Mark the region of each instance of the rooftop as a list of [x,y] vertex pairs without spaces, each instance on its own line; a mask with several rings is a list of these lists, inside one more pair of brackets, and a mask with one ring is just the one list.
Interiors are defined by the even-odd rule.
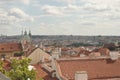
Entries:
[[11,80],[9,78],[4,75],[5,74],[0,73],[0,80]]
[[10,43],[1,43],[0,46],[0,52],[7,52],[20,51],[22,50],[22,46],[21,43],[12,42]]
[[37,75],[36,76],[37,79],[35,80],[39,80],[41,78],[45,80],[58,80],[56,78],[52,78],[50,73],[44,70],[41,65],[37,64],[36,65],[32,65],[35,67]]
[[62,76],[63,76],[69,79],[70,80],[74,80],[75,74],[77,71],[86,71],[88,75],[88,78],[89,80],[100,79],[116,78],[120,78],[120,68],[119,70],[120,66],[120,59],[116,60],[117,61],[113,61],[109,58],[104,59],[106,58],[102,58],[98,59],[82,59],[66,60],[58,60],[56,61],[58,65],[56,65],[60,67],[60,72],[61,70]]

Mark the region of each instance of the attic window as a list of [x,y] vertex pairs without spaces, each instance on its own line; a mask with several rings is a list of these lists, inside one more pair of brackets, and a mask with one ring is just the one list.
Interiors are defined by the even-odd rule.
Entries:
[[4,48],[1,48],[1,50],[4,50]]
[[13,49],[13,47],[10,47],[10,49]]

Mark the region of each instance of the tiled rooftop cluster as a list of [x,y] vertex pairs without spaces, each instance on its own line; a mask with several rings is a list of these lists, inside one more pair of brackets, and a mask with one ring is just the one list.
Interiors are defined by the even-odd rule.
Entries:
[[115,78],[120,78],[120,68],[119,70],[120,64],[120,59],[116,60],[117,61],[112,61],[112,60],[108,58],[109,59],[90,59],[78,60],[80,59],[76,60],[57,60],[57,62],[60,67],[60,68],[62,75],[70,80],[74,80],[76,71],[86,71],[88,76],[88,79],[91,80],[96,79],[100,79]]
[[20,51],[22,50],[22,46],[21,43],[11,42],[13,43],[4,43],[0,44],[0,52],[4,52],[2,53],[7,52]]
[[[1,53],[6,52],[17,51],[21,51],[22,49],[24,52],[26,57],[31,58],[31,60],[32,60],[30,65],[32,65],[35,67],[37,76],[36,75],[37,80],[38,80],[41,78],[43,78],[45,80],[80,80],[84,77],[87,78],[83,80],[109,80],[116,79],[120,80],[120,53],[118,52],[113,51],[111,52],[108,48],[102,47],[86,46],[88,47],[55,47],[51,46],[47,47],[41,47],[37,46],[37,47],[34,46],[29,43],[24,50],[23,49],[23,47],[21,43],[7,43],[3,44],[0,44],[0,51]],[[10,62],[5,62],[5,68],[8,69],[10,65],[8,63]],[[11,57],[10,59],[12,59]],[[77,74],[77,78],[76,76]]]

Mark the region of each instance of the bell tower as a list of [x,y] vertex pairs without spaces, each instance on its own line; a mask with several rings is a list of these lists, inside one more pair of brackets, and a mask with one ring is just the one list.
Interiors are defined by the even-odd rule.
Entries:
[[29,28],[29,35],[28,33],[29,37],[32,37],[31,30]]
[[28,34],[26,30],[26,28],[24,32],[22,31],[21,42],[24,52],[31,44],[31,32],[30,30]]

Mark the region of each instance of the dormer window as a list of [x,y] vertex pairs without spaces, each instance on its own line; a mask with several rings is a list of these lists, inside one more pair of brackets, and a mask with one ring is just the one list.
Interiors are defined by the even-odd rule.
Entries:
[[4,48],[1,48],[1,50],[4,50]]
[[13,49],[13,47],[10,47],[10,49]]

